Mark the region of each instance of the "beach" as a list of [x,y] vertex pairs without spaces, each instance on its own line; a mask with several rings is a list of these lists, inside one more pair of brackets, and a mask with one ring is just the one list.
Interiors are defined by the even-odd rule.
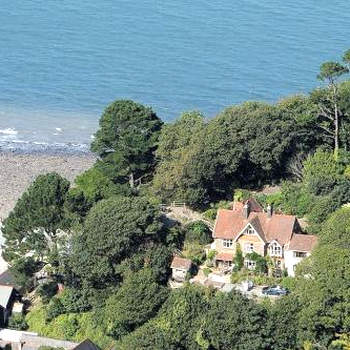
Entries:
[[13,208],[17,200],[30,184],[38,175],[50,172],[56,172],[71,181],[77,176],[92,166],[95,161],[95,156],[89,153],[65,154],[35,153],[31,154],[10,152],[0,152],[0,220],[5,218]]

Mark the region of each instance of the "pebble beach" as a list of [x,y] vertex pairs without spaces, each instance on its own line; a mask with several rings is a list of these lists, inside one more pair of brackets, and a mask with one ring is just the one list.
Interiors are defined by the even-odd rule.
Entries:
[[96,159],[94,155],[89,153],[66,154],[32,153],[0,152],[0,221],[6,217],[14,206],[17,200],[30,184],[38,175],[50,172],[56,172],[65,177],[72,182],[75,177],[83,172],[92,166]]

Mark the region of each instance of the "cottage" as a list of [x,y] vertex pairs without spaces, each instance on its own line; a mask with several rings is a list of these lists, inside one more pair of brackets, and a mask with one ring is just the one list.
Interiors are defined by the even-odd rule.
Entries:
[[216,266],[220,269],[224,270],[232,267],[236,251],[240,247],[244,257],[244,264],[247,269],[255,269],[255,262],[249,259],[249,254],[254,252],[262,256],[268,256],[272,259],[274,266],[273,271],[279,274],[286,269],[289,275],[294,276],[295,266],[305,257],[310,255],[311,251],[317,242],[317,237],[313,235],[308,235],[303,233],[296,217],[291,215],[287,215],[274,213],[270,205],[265,210],[259,205],[255,199],[250,199],[244,202],[235,202],[232,209],[219,209],[216,220],[213,233],[214,241],[211,248],[217,252],[215,259]]
[[187,273],[190,272],[191,268],[192,268],[192,264],[191,260],[183,258],[176,256],[174,256],[171,266],[172,272],[172,277],[175,281],[180,282],[184,282],[186,278]]

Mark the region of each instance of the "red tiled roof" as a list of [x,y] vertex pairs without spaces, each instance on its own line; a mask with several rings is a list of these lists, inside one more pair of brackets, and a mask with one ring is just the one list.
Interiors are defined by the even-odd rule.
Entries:
[[235,239],[248,223],[251,224],[265,242],[269,242],[276,239],[282,246],[288,242],[291,238],[293,233],[296,221],[295,216],[288,215],[274,214],[270,217],[264,212],[256,212],[250,209],[250,213],[247,219],[243,216],[242,206],[235,206],[235,210],[219,209],[213,235],[214,238],[229,239]]
[[217,254],[215,257],[216,260],[225,261],[233,261],[233,254],[221,252],[222,253]]
[[289,244],[287,249],[290,250],[309,252],[314,248],[317,243],[318,239],[318,237],[314,235],[304,234],[294,234]]
[[177,268],[181,269],[188,270],[190,269],[192,264],[191,260],[183,258],[176,256],[175,255],[172,261],[171,268]]

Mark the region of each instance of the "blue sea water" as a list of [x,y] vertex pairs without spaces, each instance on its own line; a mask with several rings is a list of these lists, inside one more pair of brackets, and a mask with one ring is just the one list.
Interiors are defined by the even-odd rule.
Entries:
[[2,0],[0,11],[0,146],[24,147],[28,144],[88,144],[96,128],[98,119],[104,107],[115,98],[130,98],[152,107],[164,121],[174,120],[182,111],[197,109],[210,118],[227,106],[247,100],[275,101],[286,95],[309,91],[317,85],[316,74],[321,62],[339,57],[350,45],[350,0],[155,0]]

